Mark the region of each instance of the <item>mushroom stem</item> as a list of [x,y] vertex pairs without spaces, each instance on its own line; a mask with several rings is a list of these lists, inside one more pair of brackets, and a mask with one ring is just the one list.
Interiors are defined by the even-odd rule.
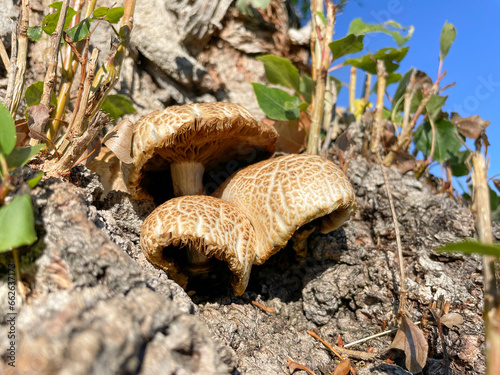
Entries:
[[189,265],[189,269],[191,273],[195,274],[199,274],[208,272],[210,267],[209,262],[210,264],[210,258],[192,248],[188,245],[187,253],[187,257]]
[[174,194],[177,197],[187,195],[205,195],[205,191],[203,185],[203,181],[204,165],[199,162],[191,161],[184,161],[180,162],[175,162],[170,165],[173,184]]

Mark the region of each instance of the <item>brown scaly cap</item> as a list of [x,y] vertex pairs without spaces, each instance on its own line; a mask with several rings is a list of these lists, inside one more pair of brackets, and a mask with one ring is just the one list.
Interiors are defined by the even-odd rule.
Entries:
[[257,240],[261,245],[257,250],[255,264],[261,264],[280,249],[284,247],[298,228],[313,221],[323,234],[339,228],[357,209],[354,191],[347,177],[340,168],[330,161],[319,156],[304,154],[292,154],[263,161],[245,168],[236,173],[223,184],[213,195],[236,205],[250,220],[255,229]]
[[219,103],[202,103],[168,107],[164,110],[154,112],[142,118],[135,124],[133,140],[133,166],[130,174],[129,185],[132,195],[139,199],[152,199],[151,194],[144,185],[143,181],[148,171],[168,171],[172,162],[200,162],[206,170],[231,160],[244,161],[244,166],[271,156],[274,152],[278,135],[274,128],[257,121],[246,109],[237,104],[217,102]]
[[149,261],[167,272],[169,276],[185,288],[187,284],[187,276],[183,274],[175,263],[163,250],[171,245],[177,248],[169,251],[188,251],[180,248],[188,246],[192,249],[209,257],[213,257],[226,262],[233,273],[233,289],[236,296],[243,294],[248,283],[251,269],[255,256],[256,241],[254,229],[246,216],[234,205],[223,200],[207,196],[185,196],[172,199],[156,208],[145,220],[141,229],[140,241],[142,249]]

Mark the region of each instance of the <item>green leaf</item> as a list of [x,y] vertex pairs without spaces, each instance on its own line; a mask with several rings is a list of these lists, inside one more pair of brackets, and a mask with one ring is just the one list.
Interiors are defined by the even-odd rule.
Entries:
[[110,116],[116,120],[120,117],[126,114],[130,114],[136,112],[135,108],[133,106],[133,102],[129,98],[125,96],[120,94],[114,95],[109,95],[105,98],[101,108],[104,112],[108,113]]
[[387,74],[393,72],[399,67],[399,62],[404,58],[408,51],[409,47],[405,47],[400,49],[389,48],[385,48],[378,51],[373,55],[367,55],[357,58],[349,59],[344,62],[344,65],[351,65],[366,71],[372,74],[376,74],[376,60],[380,60],[384,61]]
[[337,59],[348,54],[360,52],[363,48],[363,43],[364,35],[358,35],[350,34],[345,37],[332,42],[328,45],[333,55],[333,59]]
[[490,201],[490,205],[491,211],[495,211],[499,205],[500,203],[500,198],[492,188],[488,186],[489,188]]
[[256,95],[259,106],[269,118],[280,121],[295,120],[299,118],[300,112],[297,106],[300,105],[300,99],[280,89],[267,87],[267,86],[257,83],[252,83],[253,88]]
[[[456,137],[456,127],[447,119],[443,118],[435,122],[435,144],[433,156],[433,160],[437,161],[441,163],[449,159],[458,152],[462,145],[462,142]],[[426,157],[429,156],[431,149],[433,136],[431,124],[428,122],[424,122],[417,130],[414,135],[414,141],[416,149],[423,152]]]
[[66,31],[66,32],[73,42],[77,42],[85,38],[89,35],[90,31],[90,25],[91,23],[88,17],[70,29]]
[[40,144],[35,146],[18,149],[13,149],[11,153],[6,156],[7,163],[10,170],[11,169],[23,166],[45,146],[45,144]]
[[[43,93],[43,87],[44,81],[38,81],[33,84],[26,89],[25,94],[25,100],[28,107],[39,104]],[[52,106],[56,106],[57,102],[57,98],[54,92],[52,92],[50,104]]]
[[310,104],[305,102],[300,103],[297,107],[299,110],[303,111],[307,111],[308,108]]
[[43,172],[40,172],[36,174],[36,176],[28,180],[27,183],[30,187],[31,188],[33,189],[38,183],[42,178],[44,174]]
[[[352,21],[349,27],[348,34],[360,35],[365,34],[372,32],[380,32],[385,33],[391,36],[399,47],[403,45],[411,38],[414,31],[414,27],[412,26],[404,27],[398,23],[392,20],[387,21],[381,24],[368,24],[363,22],[360,17]],[[407,31],[406,36],[401,35],[403,31]]]
[[5,156],[11,153],[15,146],[16,142],[16,130],[14,122],[11,116],[9,111],[4,104],[0,102],[0,153]]
[[105,20],[111,23],[117,23],[123,16],[124,12],[124,8],[122,7],[111,8],[105,7],[100,7],[96,9],[95,9],[93,13],[92,18],[94,20],[99,19],[104,17]]
[[469,175],[469,170],[465,162],[468,157],[470,153],[468,150],[464,150],[466,151],[459,151],[454,154],[451,156],[449,161],[451,170],[452,171],[452,175],[457,177]]
[[[45,33],[49,35],[52,35],[56,28],[57,24],[61,11],[62,1],[58,1],[60,2],[55,2],[49,5],[49,7],[55,8],[57,11],[44,17],[42,23],[42,28]],[[69,6],[68,9],[63,29],[67,29],[69,26],[73,17],[79,13]]]
[[306,74],[301,74],[299,78],[299,91],[300,93],[303,97],[306,102],[310,104],[312,100],[313,83],[312,78],[310,75]]
[[401,80],[397,88],[392,101],[392,106],[391,111],[399,111],[403,106],[403,102],[399,100],[404,96],[407,86],[411,78],[414,68],[410,68],[405,74]]
[[500,257],[500,246],[497,244],[488,244],[482,243],[475,241],[464,241],[464,242],[448,244],[435,250],[437,252],[459,252],[471,254],[475,253],[485,255],[491,255],[496,257]]
[[16,197],[8,204],[1,207],[0,210],[0,252],[4,252],[21,246],[33,244],[37,238],[34,226],[34,217],[32,204],[30,194],[25,194]]
[[431,116],[432,119],[435,119],[440,112],[447,99],[448,96],[444,96],[432,95],[425,107],[425,113],[426,113]]
[[440,54],[439,59],[442,61],[447,55],[452,44],[453,43],[456,36],[456,30],[453,24],[446,22],[443,27],[441,32],[440,39]]
[[296,91],[300,91],[300,79],[298,70],[288,59],[273,55],[265,55],[257,57],[256,59],[264,63],[266,77],[270,83],[281,85],[295,90]]
[[31,26],[33,27],[28,27],[27,34],[30,39],[35,42],[40,40],[42,36],[42,27],[40,26]]

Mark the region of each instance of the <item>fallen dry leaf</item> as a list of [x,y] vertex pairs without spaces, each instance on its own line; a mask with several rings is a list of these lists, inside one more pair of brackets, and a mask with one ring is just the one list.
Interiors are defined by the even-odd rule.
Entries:
[[300,364],[299,363],[294,361],[289,357],[287,357],[287,365],[291,374],[293,374],[295,371],[300,370],[308,372],[309,374],[316,375],[312,370],[305,366]]
[[344,359],[337,365],[333,373],[333,375],[348,375],[350,372],[351,367],[351,363],[349,359]]
[[459,327],[463,324],[464,319],[463,318],[460,314],[456,313],[449,313],[444,315],[440,318],[441,324],[445,325],[446,327],[451,328],[454,326]]
[[346,130],[338,136],[335,140],[335,145],[338,149],[343,151],[347,151],[351,142],[351,137],[347,130]]
[[279,135],[277,143],[277,150],[288,153],[299,153],[305,149],[307,140],[307,135],[304,127],[300,125],[298,119],[293,121],[276,121],[273,125]]
[[406,152],[400,151],[395,151],[395,162],[397,167],[403,175],[409,171],[412,170],[416,167],[416,158],[412,155]]
[[490,121],[486,121],[482,119],[477,115],[470,116],[463,119],[457,112],[452,112],[451,117],[451,122],[456,125],[460,133],[464,136],[471,139],[475,140],[479,138],[484,130],[490,125]]
[[120,161],[127,164],[131,164],[133,160],[132,157],[132,146],[133,124],[130,120],[126,119],[121,121],[108,132],[103,139],[103,143],[115,154]]
[[500,179],[494,179],[492,180],[496,188],[500,191]]
[[406,358],[405,364],[407,369],[414,374],[421,372],[426,363],[428,351],[428,345],[422,331],[410,320],[404,316],[402,318],[401,324],[389,349],[399,349],[404,351]]
[[27,108],[28,117],[29,137],[40,140],[45,140],[46,138],[44,135],[46,125],[50,117],[49,111],[50,109],[46,106],[42,104],[38,104]]

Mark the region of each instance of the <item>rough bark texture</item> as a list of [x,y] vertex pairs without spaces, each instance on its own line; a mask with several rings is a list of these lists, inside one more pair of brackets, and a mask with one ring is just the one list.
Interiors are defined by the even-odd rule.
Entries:
[[[371,164],[359,156],[350,162],[348,175],[354,186],[360,208],[358,216],[334,233],[310,237],[308,256],[301,262],[286,248],[259,267],[254,267],[245,299],[233,297],[226,267],[188,285],[191,297],[161,271],[154,268],[143,255],[138,242],[141,223],[154,207],[149,201],[134,201],[124,192],[111,192],[104,198],[99,177],[83,167],[75,168],[68,182],[48,179],[33,191],[39,240],[33,247],[21,249],[21,275],[29,287],[27,301],[16,300],[16,368],[7,366],[9,317],[7,308],[0,309],[0,373],[85,374],[288,374],[287,356],[311,368],[317,374],[331,374],[337,362],[330,352],[305,332],[311,328],[325,340],[336,344],[338,334],[347,343],[384,330],[397,313],[399,276],[392,218],[380,166]],[[131,120],[171,104],[220,100],[238,102],[258,117],[262,117],[249,82],[265,82],[263,65],[253,57],[270,52],[291,58],[302,68],[308,57],[299,44],[305,44],[310,31],[295,30],[293,18],[281,1],[273,0],[269,8],[250,17],[241,17],[228,1],[188,0],[177,2],[137,2],[131,54],[126,58],[117,91],[131,97],[137,110]],[[432,250],[445,243],[475,236],[471,211],[445,194],[437,194],[431,178],[416,180],[412,174],[401,175],[396,169],[387,169],[402,234],[410,314],[414,322],[421,320],[431,302],[441,296],[451,302],[450,311],[461,314],[465,322],[459,327],[443,330],[454,374],[484,374],[481,263],[478,257],[436,253]],[[354,347],[361,351],[372,345],[380,355],[375,361],[353,361],[359,374],[407,374],[402,357],[395,358],[395,365],[381,361],[392,336],[379,338]],[[431,350],[424,374],[444,374],[442,345],[435,325],[428,321],[423,328]],[[43,42],[32,45],[27,86],[43,77]],[[0,254],[0,304],[7,302],[7,271],[11,253]],[[360,156],[366,123],[351,123],[350,132]],[[100,48],[109,44],[109,33],[100,26],[94,38]],[[33,1],[32,24],[39,24],[45,8]],[[0,36],[8,42],[11,24],[1,19]],[[10,1],[2,1],[2,16],[17,14]],[[269,314],[248,302],[250,298],[276,310]],[[500,240],[500,226],[493,227],[496,240]],[[5,82],[0,79],[0,95]]]

